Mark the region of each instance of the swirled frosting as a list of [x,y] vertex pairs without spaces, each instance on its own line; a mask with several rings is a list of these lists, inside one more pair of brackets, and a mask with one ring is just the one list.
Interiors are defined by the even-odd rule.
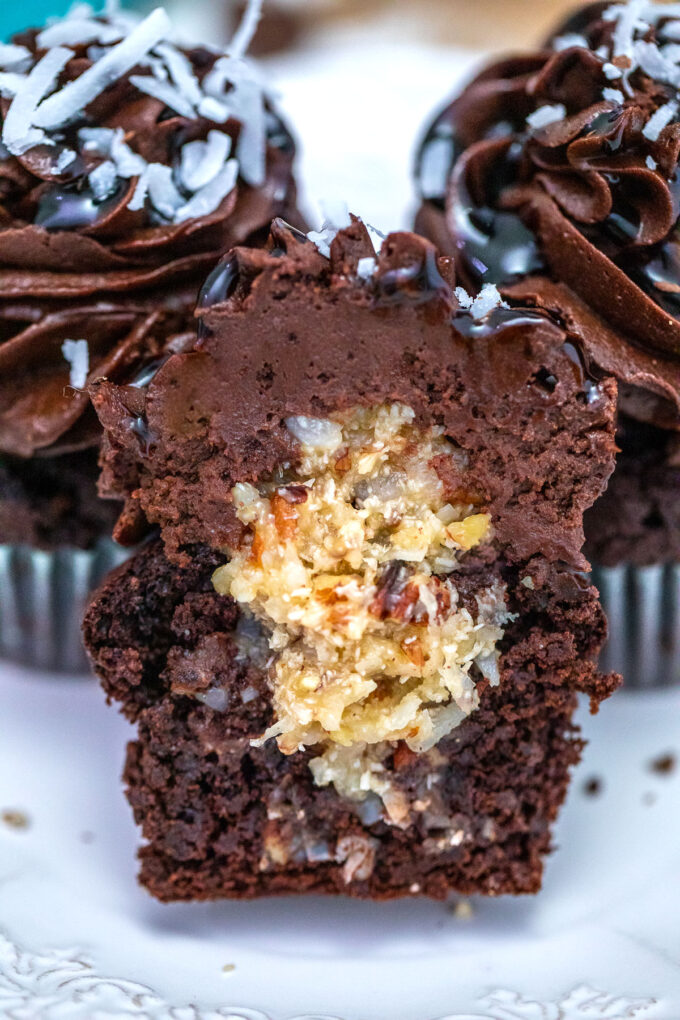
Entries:
[[621,4],[592,4],[567,21],[540,52],[496,62],[481,72],[455,101],[438,116],[425,137],[418,159],[418,178],[422,200],[418,228],[457,256],[460,273],[469,286],[488,281],[501,285],[506,296],[532,300],[555,312],[582,336],[587,359],[619,377],[624,408],[638,418],[677,428],[680,411],[680,237],[678,233],[680,132],[680,7],[636,0]]
[[181,49],[169,41],[171,23],[161,8],[142,21],[119,14],[96,16],[80,5],[66,18],[20,36],[0,48],[0,450],[26,457],[76,448],[98,441],[84,385],[63,353],[65,340],[87,341],[87,376],[123,378],[170,341],[175,350],[190,327],[199,284],[225,248],[255,238],[277,214],[296,220],[292,138],[271,105],[251,66],[243,58],[244,32],[237,33],[229,55],[205,48]]

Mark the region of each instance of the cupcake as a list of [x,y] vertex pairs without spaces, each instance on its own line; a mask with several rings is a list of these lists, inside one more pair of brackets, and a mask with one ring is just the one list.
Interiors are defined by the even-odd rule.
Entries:
[[255,20],[247,15],[227,55],[205,47],[181,48],[172,42],[169,17],[159,8],[142,21],[120,13],[96,16],[77,6],[68,17],[19,35],[0,49],[0,413],[0,652],[25,662],[69,671],[84,664],[76,626],[85,593],[117,556],[108,538],[118,509],[96,498],[97,454],[101,431],[89,402],[87,383],[96,376],[131,382],[166,350],[178,350],[193,334],[193,314],[199,286],[226,246],[265,239],[273,215],[297,221],[291,135],[270,103],[252,67],[242,58]]
[[582,515],[602,491],[614,465],[615,381],[593,381],[574,364],[567,332],[545,313],[506,307],[492,287],[475,300],[455,285],[450,260],[438,259],[432,243],[402,232],[375,243],[356,219],[339,233],[329,227],[309,238],[276,220],[267,250],[239,247],[229,252],[202,294],[200,331],[191,349],[171,356],[142,389],[103,380],[93,385],[93,401],[105,429],[104,461],[107,489],[160,530],[160,536],[111,576],[95,596],[85,619],[87,645],[106,692],[138,727],[126,764],[128,795],[143,834],[141,881],[160,900],[197,900],[307,892],[381,899],[422,895],[528,893],[538,891],[551,828],[583,745],[572,722],[579,690],[589,694],[594,708],[617,686],[618,678],[599,675],[596,663],[605,627],[596,592],[584,574]]
[[677,238],[680,140],[680,21],[673,6],[632,2],[618,5],[594,4],[572,16],[547,42],[544,50],[490,64],[432,123],[420,148],[417,169],[421,200],[417,227],[455,257],[461,277],[470,288],[496,282],[508,302],[530,303],[549,311],[569,332],[575,363],[596,378],[608,372],[618,379],[618,464],[606,494],[586,516],[586,549],[608,613],[611,634],[604,665],[624,672],[629,685],[661,685],[680,681],[680,246]]

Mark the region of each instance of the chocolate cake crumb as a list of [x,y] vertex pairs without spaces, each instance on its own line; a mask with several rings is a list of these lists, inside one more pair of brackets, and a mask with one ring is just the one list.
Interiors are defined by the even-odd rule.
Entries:
[[0,814],[0,818],[5,825],[16,830],[27,830],[31,825],[30,817],[23,811],[15,809],[5,809]]
[[583,790],[584,794],[590,797],[595,797],[600,795],[603,789],[603,781],[598,777],[594,776],[585,781],[583,785]]
[[663,753],[650,762],[650,770],[660,776],[670,776],[675,772],[677,765],[677,759],[675,753]]

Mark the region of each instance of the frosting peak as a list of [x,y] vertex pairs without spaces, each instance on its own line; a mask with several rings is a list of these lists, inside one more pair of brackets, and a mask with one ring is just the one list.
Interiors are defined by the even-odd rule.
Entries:
[[[118,11],[99,16],[81,4],[65,18],[19,36],[0,50],[0,365],[7,382],[0,417],[0,451],[27,456],[38,448],[55,453],[71,436],[78,419],[87,414],[87,396],[68,388],[69,367],[60,351],[64,340],[88,340],[92,367],[100,376],[110,369],[118,379],[126,367],[154,354],[163,340],[191,329],[199,283],[224,250],[252,238],[280,214],[297,219],[292,165],[296,146],[274,109],[252,66],[241,57],[253,21],[251,9],[228,54],[201,47],[183,48],[172,43],[169,16],[160,7],[143,20]],[[79,442],[94,442],[93,423],[78,430]],[[149,314],[156,313],[152,339],[148,330]],[[147,353],[138,337],[150,336]]]
[[[456,256],[462,278],[474,287],[486,281],[522,291],[521,281],[531,278],[535,292],[539,276],[549,276],[565,285],[625,337],[623,348],[634,345],[651,356],[647,378],[657,374],[656,391],[671,392],[680,407],[680,241],[677,230],[680,201],[680,10],[677,6],[633,0],[620,4],[592,4],[567,21],[537,53],[496,62],[484,70],[435,121],[422,146],[417,170],[423,199],[418,227]],[[616,364],[626,375],[624,353]]]

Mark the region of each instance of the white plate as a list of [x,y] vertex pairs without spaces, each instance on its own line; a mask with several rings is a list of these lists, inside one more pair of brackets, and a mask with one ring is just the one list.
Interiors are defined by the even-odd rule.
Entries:
[[[662,776],[650,769],[650,761],[679,746],[680,692],[617,695],[596,718],[583,717],[590,744],[555,835],[559,849],[549,861],[543,893],[533,899],[473,901],[471,919],[457,917],[451,906],[417,901],[377,905],[340,899],[291,899],[240,904],[160,906],[136,886],[134,858],[137,837],[118,780],[129,728],[104,702],[96,684],[37,677],[0,666],[0,810],[24,811],[31,823],[23,830],[0,824],[0,1016],[21,1020],[128,1017],[185,1020],[333,1017],[343,1020],[620,1020],[679,1020],[680,1008],[680,773]],[[309,140],[302,159],[310,197],[348,198],[352,207],[384,230],[407,224],[412,197],[408,171],[412,145],[427,113],[447,94],[473,57],[385,40],[386,29],[358,36],[348,33],[301,59],[280,60],[275,67],[284,103],[299,134]],[[601,796],[587,797],[582,790],[586,778],[596,775],[604,782]]]

